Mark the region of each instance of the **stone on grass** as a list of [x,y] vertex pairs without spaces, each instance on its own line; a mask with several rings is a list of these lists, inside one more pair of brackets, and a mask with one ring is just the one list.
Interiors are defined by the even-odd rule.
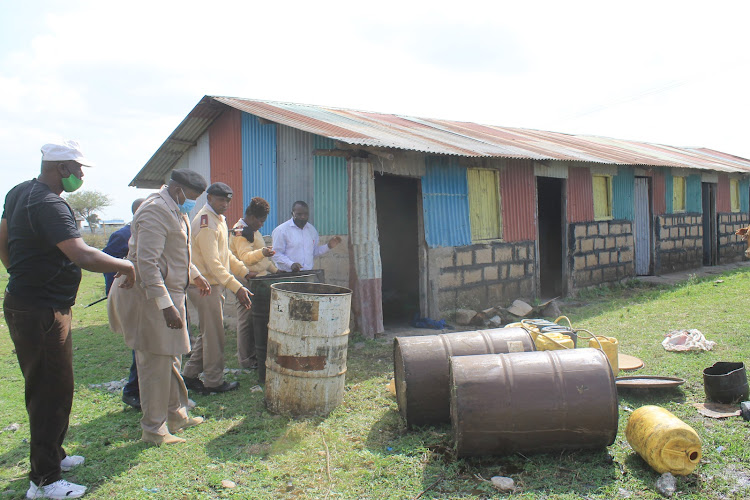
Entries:
[[517,298],[507,310],[512,314],[519,317],[524,317],[533,310],[532,306],[525,302]]
[[503,323],[503,319],[498,315],[496,315],[489,319],[489,324],[494,327],[497,328],[501,327]]
[[230,480],[226,480],[226,479],[221,481],[221,486],[228,489],[232,489],[236,487],[236,483]]
[[491,482],[494,488],[502,492],[510,492],[515,491],[515,486],[514,481],[512,478],[500,476],[495,476],[491,478]]
[[549,304],[547,304],[542,311],[542,315],[545,317],[551,317],[555,319],[563,315],[556,301],[552,300]]
[[455,315],[455,320],[456,324],[463,326],[468,326],[477,314],[477,312],[473,310],[465,309],[457,309]]
[[676,491],[676,480],[674,476],[668,472],[664,472],[656,482],[656,487],[660,494],[668,498],[672,497]]

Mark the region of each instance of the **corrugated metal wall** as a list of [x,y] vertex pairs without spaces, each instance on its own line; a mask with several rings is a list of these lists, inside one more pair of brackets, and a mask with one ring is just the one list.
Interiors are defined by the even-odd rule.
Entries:
[[469,168],[467,172],[467,177],[469,193],[469,202],[470,224],[473,241],[493,239],[499,239],[501,235],[501,216],[500,212],[499,171],[492,169],[483,169]]
[[383,332],[382,285],[382,266],[380,253],[373,167],[368,160],[360,158],[350,159],[349,199],[348,206],[350,226],[349,230],[350,286],[353,292],[352,307],[358,329],[364,337],[373,338],[378,334]]
[[293,203],[298,200],[307,202],[311,210],[309,221],[318,228],[315,222],[316,213],[315,209],[314,194],[313,135],[309,133],[283,125],[277,125],[277,177],[278,181],[277,190],[277,216],[276,223],[280,224],[289,219]]
[[462,246],[471,244],[471,235],[469,217],[468,186],[466,175],[466,169],[459,166],[456,157],[428,156],[425,161],[426,165],[426,172],[422,179],[422,188],[425,237],[429,248],[440,247]]
[[[192,147],[183,155],[173,169],[180,169],[184,168],[192,170],[200,174],[209,183],[211,178],[210,159],[209,135],[206,131],[197,141],[196,146]],[[206,200],[205,191],[201,196],[197,198],[195,208],[190,212],[189,217],[191,220],[205,204]]]
[[674,184],[672,174],[668,171],[664,171],[665,187],[664,193],[665,199],[665,213],[670,214],[674,213],[673,203],[674,199]]
[[750,211],[750,178],[744,176],[740,181],[740,212],[746,212]]
[[633,167],[623,166],[619,166],[617,175],[613,176],[612,180],[613,202],[612,213],[613,219],[619,220],[623,219],[632,221],[634,217],[634,191],[635,179]]
[[[261,124],[256,116],[246,113],[242,113],[242,187],[244,198],[249,201],[254,196],[259,196],[267,200],[270,206],[270,211],[266,221],[260,230],[263,235],[269,235],[277,225],[278,218],[277,213],[278,207],[277,188],[276,153],[276,123]],[[245,209],[242,205],[239,215],[241,216]],[[236,222],[236,217],[231,223]]]
[[653,211],[654,215],[662,215],[667,213],[666,202],[666,176],[664,170],[660,168],[653,170],[652,198],[653,200]]
[[568,173],[567,206],[568,222],[586,222],[594,220],[593,195],[591,173],[588,167],[570,167]]
[[[314,206],[315,220],[314,224],[320,235],[343,235],[348,233],[347,199],[348,179],[346,159],[341,157],[325,156],[314,156],[313,160],[314,166]],[[313,135],[313,149],[335,149],[334,141],[320,136]]]
[[233,190],[233,199],[226,214],[227,222],[230,227],[241,217],[244,208],[243,203],[242,167],[241,112],[234,109],[228,109],[209,127],[210,172],[211,176],[210,183],[221,182],[228,184]]
[[716,197],[717,212],[722,213],[726,213],[731,212],[729,178],[726,173],[718,173],[718,181]]
[[701,177],[700,173],[687,176],[686,181],[686,201],[685,206],[686,212],[693,213],[702,213],[702,198]]
[[500,181],[503,228],[503,239],[508,242],[519,241],[530,241],[536,239],[536,179],[532,160],[512,160],[500,171]]

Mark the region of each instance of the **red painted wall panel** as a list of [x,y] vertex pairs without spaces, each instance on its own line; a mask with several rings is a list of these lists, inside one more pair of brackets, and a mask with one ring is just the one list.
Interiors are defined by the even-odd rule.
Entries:
[[568,221],[572,223],[594,221],[593,193],[591,170],[586,167],[571,167],[568,171],[567,207]]
[[718,181],[716,197],[717,212],[722,213],[726,213],[731,212],[730,187],[730,181],[728,175],[724,173],[718,173]]
[[220,182],[228,184],[233,189],[233,198],[229,208],[225,214],[229,228],[242,216],[244,211],[242,182],[241,137],[241,112],[235,109],[228,108],[209,128],[209,141],[211,168],[211,183]]
[[662,215],[666,213],[666,184],[664,172],[660,169],[653,171],[653,183],[652,190],[654,215]]
[[500,170],[501,201],[503,222],[503,239],[508,242],[536,240],[536,185],[533,164],[531,160],[515,160],[508,162],[508,166]]

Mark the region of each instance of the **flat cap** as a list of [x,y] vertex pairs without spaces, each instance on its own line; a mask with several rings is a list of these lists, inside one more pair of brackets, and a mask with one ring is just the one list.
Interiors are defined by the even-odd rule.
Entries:
[[185,186],[193,189],[201,193],[206,190],[207,184],[206,180],[201,175],[194,171],[186,169],[177,169],[172,171],[170,178],[175,181]]
[[231,200],[233,193],[231,187],[224,183],[220,182],[216,182],[209,186],[206,192],[211,195],[216,196],[225,197]]

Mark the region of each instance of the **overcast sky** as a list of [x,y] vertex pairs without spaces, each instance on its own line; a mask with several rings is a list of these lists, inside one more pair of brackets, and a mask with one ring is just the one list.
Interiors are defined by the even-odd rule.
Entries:
[[38,175],[41,145],[54,137],[77,139],[99,167],[86,171],[84,189],[96,189],[113,197],[116,203],[102,214],[104,219],[130,219],[130,201],[148,192],[126,186],[185,116],[205,94],[325,105],[391,113],[638,140],[680,146],[707,147],[750,159],[747,122],[750,118],[750,52],[746,34],[750,2],[633,1],[625,2],[528,1],[390,1],[368,2],[162,1],[38,0],[23,2],[0,0],[0,195],[16,184]]

